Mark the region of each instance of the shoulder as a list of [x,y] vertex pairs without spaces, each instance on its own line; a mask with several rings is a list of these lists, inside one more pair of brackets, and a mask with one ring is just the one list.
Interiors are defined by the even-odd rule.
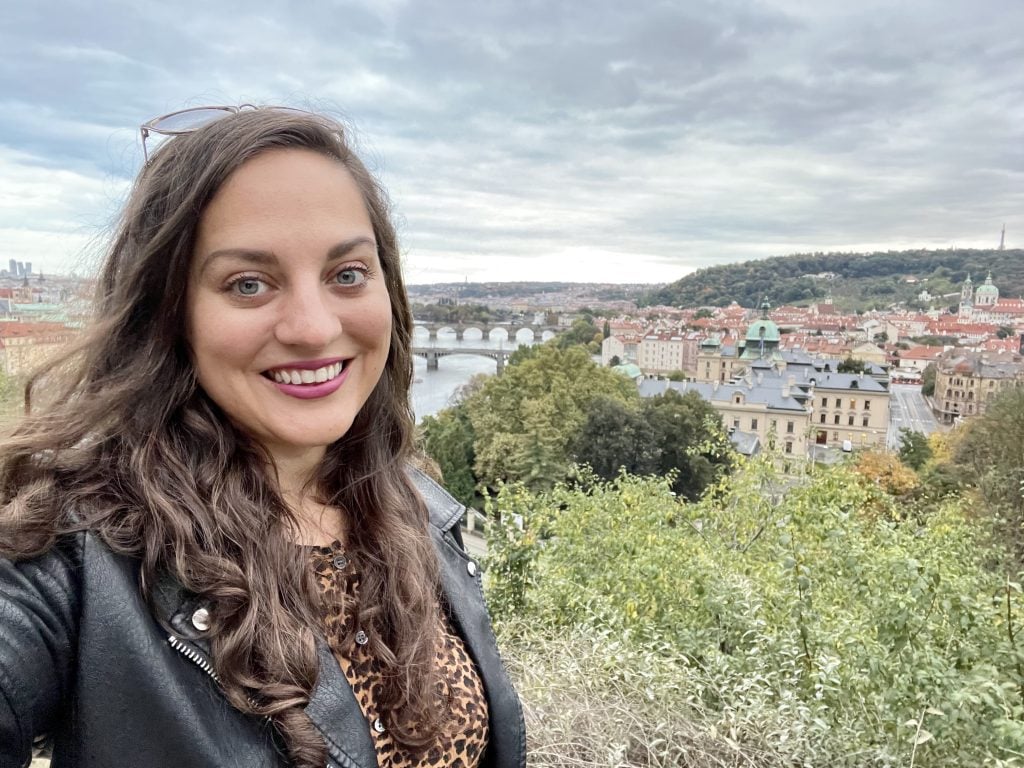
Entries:
[[465,512],[465,507],[453,497],[441,486],[421,470],[412,466],[407,466],[407,473],[413,485],[425,502],[428,511],[429,521],[432,526],[444,532],[451,530],[459,521]]

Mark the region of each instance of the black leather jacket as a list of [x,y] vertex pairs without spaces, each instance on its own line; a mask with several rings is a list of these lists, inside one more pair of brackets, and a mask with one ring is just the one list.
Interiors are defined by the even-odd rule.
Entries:
[[[213,676],[208,645],[192,620],[201,603],[168,578],[154,590],[155,617],[140,595],[137,562],[114,554],[90,533],[65,539],[45,556],[15,564],[0,558],[0,768],[20,768],[28,764],[33,739],[46,732],[52,736],[54,768],[203,768],[217,766],[276,768],[287,765],[271,726],[261,719],[243,715],[226,703]],[[430,530],[439,557],[442,585],[453,621],[482,675],[490,712],[490,742],[482,764],[488,768],[522,768],[525,764],[525,735],[521,707],[500,660],[481,592],[479,568],[462,548],[457,525],[464,508],[429,479],[413,473],[430,511]],[[327,646],[321,642],[319,680],[306,711],[326,740],[331,768],[376,768],[376,758],[368,725],[341,670]]]

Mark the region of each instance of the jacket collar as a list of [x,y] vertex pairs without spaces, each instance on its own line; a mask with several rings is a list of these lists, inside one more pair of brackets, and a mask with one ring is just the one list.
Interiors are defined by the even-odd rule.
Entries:
[[430,525],[445,534],[458,523],[465,512],[465,507],[420,469],[409,467],[408,472],[410,478],[426,504]]

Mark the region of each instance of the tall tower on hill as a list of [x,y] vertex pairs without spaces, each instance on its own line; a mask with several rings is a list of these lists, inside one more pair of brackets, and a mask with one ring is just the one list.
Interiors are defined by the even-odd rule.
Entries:
[[1005,222],[1002,227],[1001,235],[998,250],[1003,251],[1005,248]]

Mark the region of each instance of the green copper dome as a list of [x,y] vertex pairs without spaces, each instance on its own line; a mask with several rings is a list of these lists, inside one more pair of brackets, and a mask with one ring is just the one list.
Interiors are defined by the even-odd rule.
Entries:
[[745,337],[749,347],[750,342],[760,342],[762,339],[767,342],[779,342],[781,337],[777,324],[771,320],[761,319],[751,324],[748,328],[747,333]]
[[991,295],[998,296],[998,289],[992,282],[991,272],[989,273],[984,284],[978,287],[976,291],[976,295]]

